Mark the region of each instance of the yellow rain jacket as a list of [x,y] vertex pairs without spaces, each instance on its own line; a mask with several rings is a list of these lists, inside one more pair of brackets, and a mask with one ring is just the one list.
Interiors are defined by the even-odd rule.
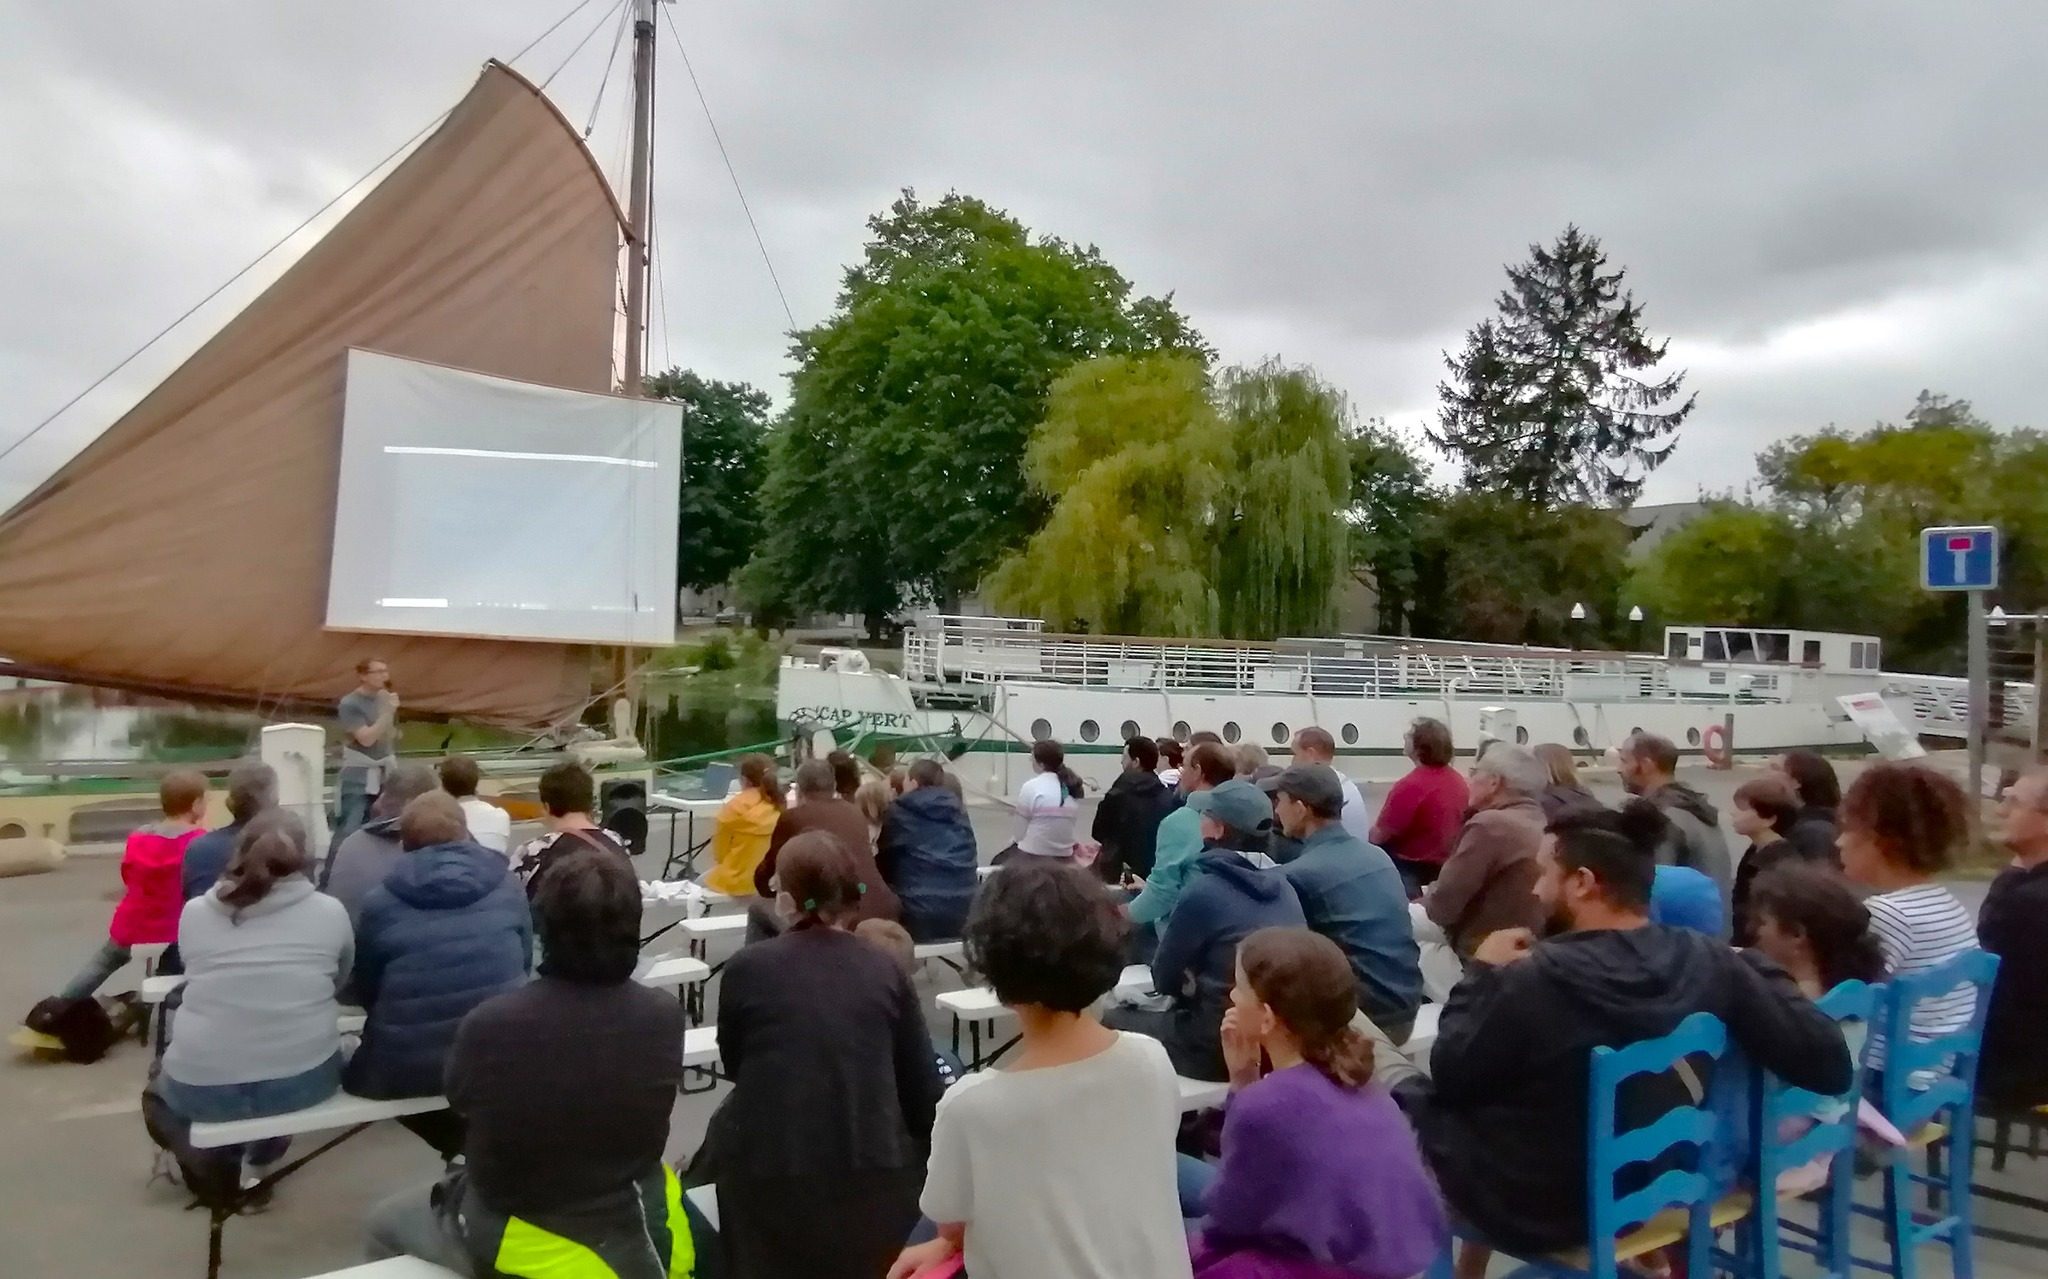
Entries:
[[729,799],[717,816],[710,846],[714,864],[703,880],[704,888],[732,896],[755,895],[754,874],[765,857],[773,830],[783,810],[750,786]]

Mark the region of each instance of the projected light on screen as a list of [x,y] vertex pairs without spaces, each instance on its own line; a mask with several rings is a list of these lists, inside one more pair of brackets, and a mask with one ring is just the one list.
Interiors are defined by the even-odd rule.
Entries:
[[354,350],[349,357],[341,473],[327,622],[330,628],[603,643],[667,644],[674,635],[675,530],[681,442],[680,406],[536,386]]

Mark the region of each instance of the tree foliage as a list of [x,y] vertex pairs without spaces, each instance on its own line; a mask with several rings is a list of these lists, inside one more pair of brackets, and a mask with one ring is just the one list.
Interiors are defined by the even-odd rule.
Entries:
[[1430,440],[1459,461],[1467,489],[1506,494],[1543,507],[1573,501],[1627,504],[1639,493],[1644,477],[1670,456],[1678,429],[1694,405],[1694,396],[1681,397],[1684,373],[1655,376],[1669,342],[1650,340],[1642,325],[1643,308],[1622,287],[1623,269],[1609,270],[1599,240],[1569,225],[1550,248],[1532,244],[1530,261],[1507,269],[1510,286],[1498,296],[1498,315],[1472,328],[1459,355],[1444,354],[1451,379],[1439,385],[1441,407]]
[[1378,417],[1350,426],[1344,438],[1350,484],[1345,516],[1349,531],[1351,573],[1375,594],[1378,631],[1391,634],[1406,633],[1417,591],[1424,536],[1440,500],[1421,458]]
[[1017,219],[972,197],[954,194],[928,205],[906,190],[886,213],[869,219],[870,238],[860,262],[848,269],[833,316],[793,336],[792,404],[768,454],[763,502],[768,524],[760,552],[745,578],[751,600],[790,611],[853,611],[875,622],[910,599],[944,600],[973,587],[1003,553],[1020,543],[1044,521],[1049,507],[1041,495],[1017,481],[1027,441],[1043,417],[1051,383],[1078,359],[1168,349],[1205,363],[1211,353],[1167,298],[1134,297],[1131,284],[1094,249],[1030,233]]
[[1660,613],[1674,620],[1762,624],[1878,634],[1890,664],[1941,670],[1960,669],[1966,604],[1959,598],[1929,594],[1918,587],[1918,531],[1930,525],[1988,523],[2000,527],[2004,540],[2001,596],[2010,607],[2034,610],[2048,595],[2048,440],[2032,430],[1995,431],[1965,402],[1924,391],[1900,424],[1879,423],[1860,433],[1831,428],[1775,443],[1757,457],[1765,492],[1759,502],[1723,504],[1672,534],[1646,557],[1637,577],[1642,594]]
[[1328,629],[1335,586],[1346,569],[1344,401],[1311,371],[1268,362],[1255,368],[1226,370],[1213,385],[1199,362],[1184,355],[1102,358],[1077,366],[1055,383],[1045,420],[1027,450],[1027,471],[1035,488],[1055,504],[1046,525],[990,575],[985,589],[997,606],[1100,632],[1268,638]]
[[[1561,646],[1577,640],[1621,639],[1625,634],[1621,620],[1630,533],[1610,510],[1574,504],[1547,509],[1508,494],[1468,490],[1444,498],[1428,515],[1418,535],[1420,588],[1414,610],[1414,634],[1486,642]],[[1589,614],[1586,626],[1574,629],[1569,616],[1573,604],[1584,604]]]
[[677,585],[701,591],[726,583],[753,553],[760,533],[759,490],[769,407],[768,395],[747,384],[706,379],[691,371],[674,368],[645,378],[644,395],[684,404],[684,440],[678,528]]

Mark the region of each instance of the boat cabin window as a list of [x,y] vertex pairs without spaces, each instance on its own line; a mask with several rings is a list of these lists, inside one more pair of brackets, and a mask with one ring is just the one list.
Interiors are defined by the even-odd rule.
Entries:
[[1802,664],[1810,666],[1818,666],[1821,662],[1821,641],[1809,639],[1802,642]]
[[1705,636],[1704,659],[1710,662],[1719,662],[1729,660],[1721,631],[1707,631]]
[[1760,657],[1768,662],[1788,663],[1791,659],[1791,636],[1786,632],[1762,632],[1757,635]]
[[1674,661],[1680,661],[1685,659],[1687,655],[1687,636],[1681,633],[1674,633],[1668,637],[1667,652],[1668,659]]
[[1753,636],[1747,631],[1732,631],[1723,632],[1726,648],[1727,660],[1738,662],[1755,660],[1757,656]]

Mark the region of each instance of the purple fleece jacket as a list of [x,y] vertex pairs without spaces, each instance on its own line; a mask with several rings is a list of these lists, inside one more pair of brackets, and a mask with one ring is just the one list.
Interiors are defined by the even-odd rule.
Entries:
[[1204,1227],[1193,1252],[1198,1279],[1400,1279],[1420,1273],[1441,1253],[1448,1239],[1446,1216],[1436,1186],[1424,1167],[1412,1129],[1387,1092],[1374,1083],[1353,1090],[1338,1086],[1314,1066],[1304,1064],[1274,1073],[1231,1098],[1223,1128],[1221,1170],[1206,1199]]

